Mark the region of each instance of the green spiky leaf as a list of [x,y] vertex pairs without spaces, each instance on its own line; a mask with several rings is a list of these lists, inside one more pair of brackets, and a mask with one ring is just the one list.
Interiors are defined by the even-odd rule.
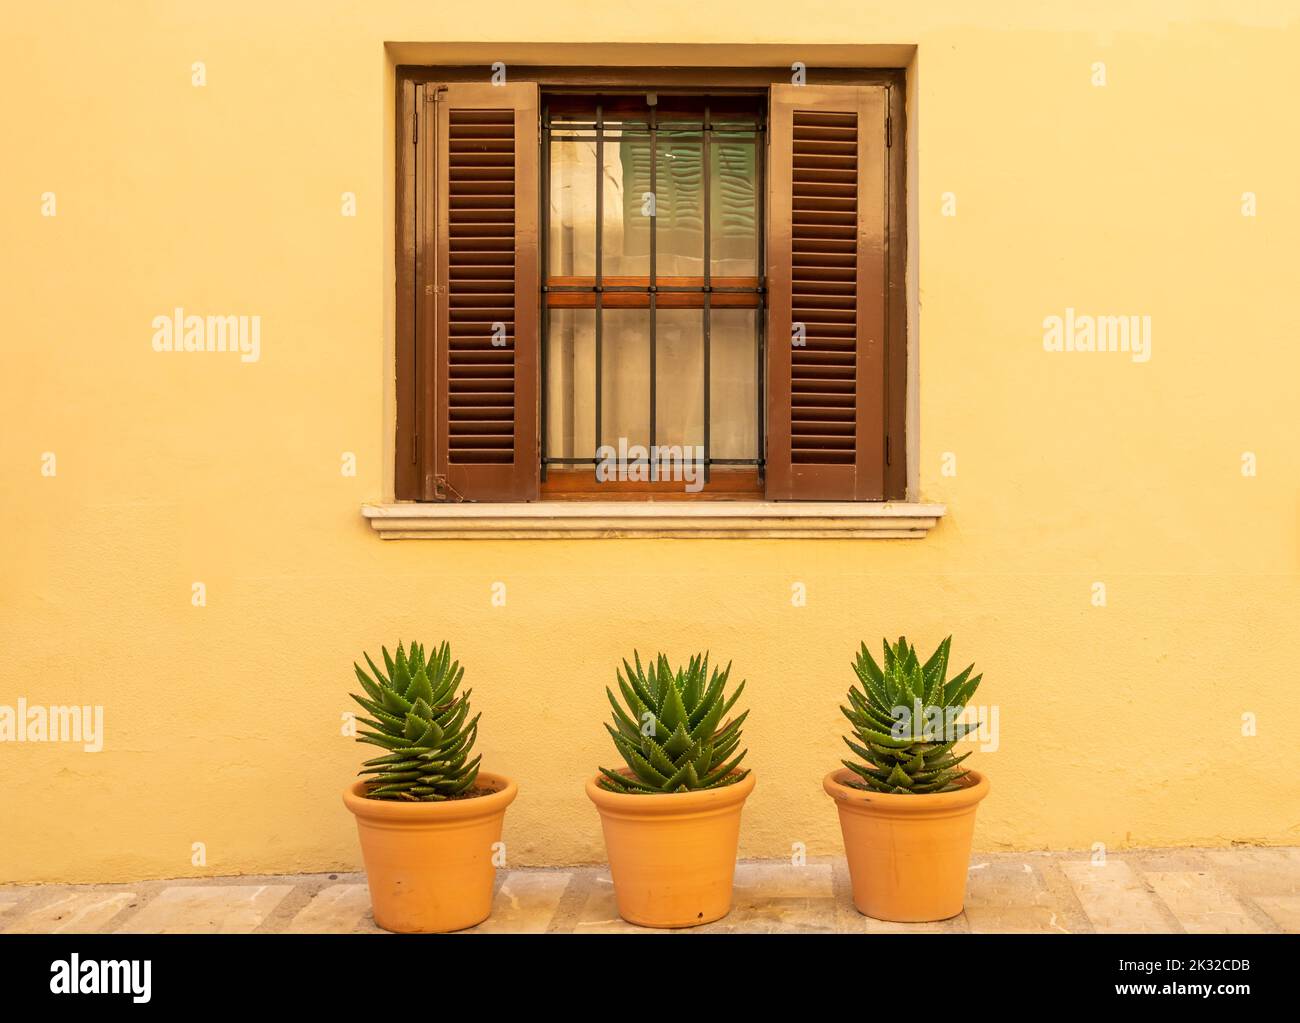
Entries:
[[386,754],[366,761],[360,774],[368,782],[364,794],[369,798],[405,801],[439,801],[459,795],[472,788],[478,776],[479,757],[468,759],[477,734],[478,715],[469,720],[469,689],[457,695],[464,669],[452,659],[449,646],[445,641],[432,651],[420,642],[399,643],[394,657],[386,647],[380,649],[386,670],[382,670],[368,653],[364,655],[370,673],[354,663],[354,670],[366,696],[353,694],[353,699],[371,715],[361,723],[371,730],[359,732],[356,740],[381,747]]
[[663,653],[644,663],[635,650],[631,663],[625,658],[616,674],[622,705],[612,688],[606,690],[613,712],[613,723],[605,726],[630,772],[616,773],[602,767],[598,784],[611,791],[633,793],[689,791],[735,783],[747,774],[736,768],[745,753],[731,758],[741,739],[741,727],[748,711],[718,727],[745,688],[743,680],[728,697],[725,686],[731,669],[710,668],[708,654],[697,654],[675,670]]
[[[953,716],[964,708],[980,683],[981,675],[972,677],[973,665],[949,679],[947,673],[951,647],[951,637],[946,637],[924,663],[904,636],[894,643],[884,640],[882,661],[877,663],[863,642],[852,667],[863,689],[851,685],[848,704],[840,709],[853,728],[853,737],[844,737],[847,746],[862,762],[842,761],[862,781],[849,781],[852,786],[869,791],[910,794],[951,791],[961,786],[964,770],[957,767],[970,754],[953,755],[954,744],[980,726],[976,723],[954,723]],[[895,722],[906,723],[899,715],[904,709],[911,720],[909,727],[896,727]]]

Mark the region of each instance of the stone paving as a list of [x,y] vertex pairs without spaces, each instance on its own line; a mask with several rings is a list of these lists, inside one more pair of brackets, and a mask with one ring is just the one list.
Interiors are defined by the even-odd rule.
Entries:
[[[737,865],[732,913],[722,920],[682,932],[651,931],[620,920],[607,867],[500,870],[493,917],[466,933],[906,933],[1091,932],[1300,933],[1300,848],[1237,847],[1112,853],[1103,865],[1094,865],[1087,853],[975,854],[970,868],[965,913],[951,920],[923,925],[890,924],[864,917],[852,905],[844,858],[814,858],[799,867],[783,861],[743,862]],[[384,933],[373,924],[363,874],[327,874],[148,881],[122,885],[0,885],[0,933]]]

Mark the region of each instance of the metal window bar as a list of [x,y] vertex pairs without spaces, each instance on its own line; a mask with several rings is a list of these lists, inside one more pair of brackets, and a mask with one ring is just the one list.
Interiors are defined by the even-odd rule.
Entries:
[[598,103],[596,109],[596,197],[595,224],[595,307],[594,317],[595,381],[595,423],[593,464],[602,445],[602,416],[603,372],[602,354],[603,290],[603,262],[604,258],[603,239],[604,195],[604,132],[603,105]]
[[[539,414],[541,462],[540,469],[540,480],[545,483],[550,460],[548,456],[549,442],[548,418],[549,412],[549,366],[548,361],[550,317],[548,304],[545,300],[546,283],[549,273],[549,256],[550,244],[548,234],[539,232],[539,261],[543,295],[540,302],[539,351],[540,393]],[[543,101],[539,140],[539,208],[545,220],[549,220],[550,189],[550,126],[549,105]]]
[[[657,430],[657,296],[659,292],[703,294],[704,474],[707,483],[711,465],[763,467],[765,402],[764,323],[765,293],[765,204],[763,200],[763,168],[767,141],[765,120],[756,119],[752,139],[740,138],[732,130],[730,143],[755,146],[755,192],[757,217],[758,281],[756,288],[712,285],[711,247],[711,149],[714,130],[709,106],[705,105],[701,128],[703,209],[703,286],[659,285],[657,280],[658,148],[658,121],[655,103],[649,101],[649,129],[619,129],[620,137],[647,136],[650,144],[650,188],[656,208],[650,224],[648,286],[605,286],[603,265],[604,173],[604,146],[606,131],[603,104],[597,102],[595,122],[565,122],[561,141],[596,141],[595,280],[592,286],[543,284],[543,293],[595,293],[595,450],[591,456],[565,457],[548,455],[545,444],[546,398],[543,402],[543,479],[547,465],[596,466],[603,430],[603,297],[605,293],[648,293],[649,307],[650,376],[649,447],[654,449]],[[760,303],[755,309],[757,378],[756,439],[758,447],[754,458],[713,458],[711,451],[711,297],[716,293],[758,294]],[[555,127],[545,106],[542,131],[544,207],[549,218],[549,156]],[[657,480],[659,465],[648,458],[631,460],[630,465],[650,463],[652,480]],[[543,301],[543,324],[549,325],[548,307]],[[549,267],[543,254],[543,282]],[[593,127],[593,136],[577,133]]]
[[767,294],[766,227],[767,208],[765,186],[765,171],[769,141],[765,117],[758,122],[756,140],[762,142],[755,155],[756,235],[758,254],[756,269],[758,274],[759,308],[756,314],[756,350],[757,394],[756,424],[757,462],[761,479],[765,470],[766,443],[765,424],[766,398],[766,328]]
[[702,333],[703,337],[703,472],[705,485],[710,481],[710,449],[711,409],[710,393],[711,377],[711,238],[712,234],[711,211],[711,158],[712,154],[710,105],[705,104],[701,137],[702,155],[703,246],[704,294]]
[[[594,466],[598,461],[590,456],[563,457],[559,456],[550,456],[549,461],[551,465],[572,466]],[[760,462],[755,458],[710,458],[709,464],[719,466],[741,466],[756,467]],[[629,458],[625,464],[630,465],[652,464],[648,458]]]
[[[657,413],[657,339],[656,335],[657,301],[656,293],[657,271],[658,188],[657,181],[658,147],[657,97],[651,94],[646,101],[650,104],[650,174],[651,216],[649,246],[649,414],[649,446],[652,451],[656,445]],[[658,464],[651,466],[651,481],[658,481]]]
[[[633,293],[644,294],[648,293],[648,287],[637,285],[549,285],[546,290],[550,293]],[[755,287],[706,285],[699,286],[687,285],[678,286],[668,285],[657,285],[657,293],[685,293],[702,294],[706,293],[717,294],[722,293],[757,294],[762,291],[761,285]]]

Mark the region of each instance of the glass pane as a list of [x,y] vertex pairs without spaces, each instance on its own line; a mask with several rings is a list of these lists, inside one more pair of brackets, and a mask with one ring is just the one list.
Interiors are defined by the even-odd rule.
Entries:
[[656,269],[658,277],[703,276],[703,182],[702,135],[698,132],[667,129],[659,131],[655,190],[657,205]]
[[595,276],[595,206],[596,172],[595,142],[589,141],[563,141],[555,139],[550,148],[550,212],[548,234],[548,271],[551,276]]
[[710,183],[710,236],[711,273],[716,276],[757,276],[758,250],[758,216],[755,163],[757,148],[752,134],[727,136],[719,134],[711,148]]
[[[705,240],[710,248],[709,270],[715,278],[754,277],[759,274],[758,113],[753,98],[660,96],[656,107],[657,143],[652,149],[649,128],[652,112],[642,96],[551,97],[552,135],[547,239],[550,276],[595,276],[598,265],[605,278],[649,277],[652,224],[658,277],[703,277]],[[650,441],[650,313],[648,309],[551,309],[547,339],[547,454],[558,458],[590,458],[599,444],[647,447]],[[711,453],[714,458],[755,460],[759,455],[758,417],[757,311],[713,308],[709,388],[704,381],[703,310],[660,308],[656,317],[656,444],[689,448],[703,444],[706,390],[711,391]],[[598,103],[604,120],[603,153],[598,160],[594,125]],[[596,244],[598,186],[602,193],[600,252]],[[601,367],[596,373],[596,323],[601,327]],[[713,130],[705,147],[703,129],[706,109]],[[594,424],[599,387],[602,423]],[[654,175],[654,218],[648,204]]]
[[[606,276],[648,276],[651,224],[656,224],[656,261],[659,277],[703,275],[704,236],[702,99],[661,98],[654,166],[654,222],[650,214],[651,171],[650,112],[639,98],[604,99],[604,138],[602,166],[597,168],[594,128],[596,105],[570,100],[553,114],[549,247],[552,276],[595,274],[595,209],[598,170],[603,191],[602,270]],[[716,276],[757,276],[758,224],[755,115],[741,103],[716,101],[709,156],[711,272]]]
[[549,310],[547,346],[547,453],[549,457],[590,458],[595,450],[595,311],[591,309],[556,309]]
[[649,274],[650,219],[648,213],[647,196],[650,191],[650,143],[648,134],[634,133],[616,133],[604,143],[602,271],[605,276],[645,276]]
[[[702,146],[699,131],[668,130],[659,131],[654,186],[654,212],[657,219],[656,268],[658,276],[698,276],[703,274],[703,241]],[[650,141],[648,135],[628,133],[607,143],[605,164],[604,273],[608,276],[645,276],[649,275],[650,217],[649,195],[652,191],[650,167]]]
[[757,424],[757,330],[756,311],[751,309],[713,309],[710,322],[710,388],[711,418],[710,457],[715,458],[733,458],[756,459],[758,455]]
[[703,311],[699,309],[658,309],[656,315],[656,445],[703,445]]
[[649,309],[604,309],[602,313],[602,426],[601,443],[618,447],[623,437],[629,445],[649,445]]

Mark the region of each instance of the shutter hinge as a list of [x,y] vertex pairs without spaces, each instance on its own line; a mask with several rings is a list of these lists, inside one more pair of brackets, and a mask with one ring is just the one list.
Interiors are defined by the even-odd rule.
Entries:
[[435,500],[453,503],[461,503],[466,500],[465,496],[458,491],[448,480],[445,474],[435,474],[433,478]]
[[887,148],[892,147],[892,116],[887,115],[885,124],[886,132],[886,142]]
[[418,110],[413,113],[412,122],[413,120],[412,141],[413,145],[418,144],[419,114]]
[[889,435],[886,435],[885,442],[885,463],[887,466],[892,464],[891,455],[891,439]]
[[420,438],[418,432],[412,435],[411,443],[410,460],[411,464],[417,464],[418,460],[418,456],[419,442]]

